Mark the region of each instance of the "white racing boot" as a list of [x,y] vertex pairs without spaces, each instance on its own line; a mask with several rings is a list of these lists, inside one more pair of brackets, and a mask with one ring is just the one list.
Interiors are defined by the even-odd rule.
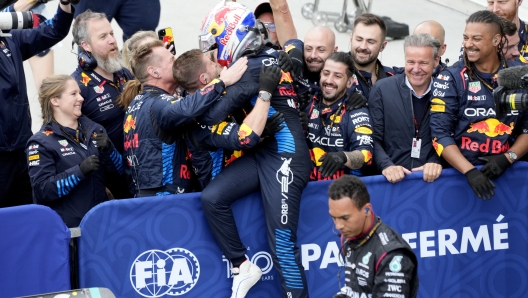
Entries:
[[256,265],[252,263],[247,259],[237,268],[230,268],[233,275],[233,279],[232,292],[231,298],[244,298],[253,285],[257,283],[262,275],[261,269]]

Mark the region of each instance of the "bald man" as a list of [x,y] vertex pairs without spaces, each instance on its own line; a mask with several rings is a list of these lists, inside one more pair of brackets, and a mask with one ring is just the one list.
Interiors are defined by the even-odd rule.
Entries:
[[427,20],[417,25],[415,29],[414,30],[413,34],[429,34],[435,38],[440,42],[441,46],[439,50],[439,56],[441,56],[445,53],[446,49],[445,38],[445,31],[442,25],[436,21],[432,20]]
[[296,91],[300,94],[311,88],[312,90],[312,94],[320,90],[319,83],[321,70],[327,57],[334,52],[336,52],[338,48],[335,44],[335,34],[331,29],[325,26],[317,26],[310,29],[306,34],[303,42],[298,39],[293,39],[286,42],[284,47],[286,51],[291,53],[292,49],[301,49],[303,57],[297,59],[303,59],[304,67],[302,75],[296,78],[298,87]]

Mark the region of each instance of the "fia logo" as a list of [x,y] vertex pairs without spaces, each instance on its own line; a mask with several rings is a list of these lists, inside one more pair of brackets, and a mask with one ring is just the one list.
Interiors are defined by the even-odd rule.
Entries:
[[149,250],[142,253],[134,260],[130,270],[130,280],[132,285],[136,292],[145,297],[161,297],[165,295],[176,296],[182,295],[190,291],[196,284],[198,280],[200,272],[200,266],[198,260],[194,254],[187,250],[182,248],[173,248],[166,251],[156,250]]

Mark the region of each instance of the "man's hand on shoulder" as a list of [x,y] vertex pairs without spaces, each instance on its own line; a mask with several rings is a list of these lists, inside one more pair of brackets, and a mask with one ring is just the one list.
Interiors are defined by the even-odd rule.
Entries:
[[225,83],[223,84],[227,87],[232,85],[239,81],[247,69],[247,65],[248,61],[247,57],[243,57],[239,59],[228,68],[224,67],[220,74],[220,79]]

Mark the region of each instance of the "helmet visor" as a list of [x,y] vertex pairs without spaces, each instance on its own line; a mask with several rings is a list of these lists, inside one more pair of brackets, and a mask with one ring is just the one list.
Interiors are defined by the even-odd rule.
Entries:
[[215,49],[216,45],[217,46],[215,38],[215,36],[214,36],[209,32],[210,33],[200,35],[198,36],[199,44],[199,49],[204,53],[211,50]]

